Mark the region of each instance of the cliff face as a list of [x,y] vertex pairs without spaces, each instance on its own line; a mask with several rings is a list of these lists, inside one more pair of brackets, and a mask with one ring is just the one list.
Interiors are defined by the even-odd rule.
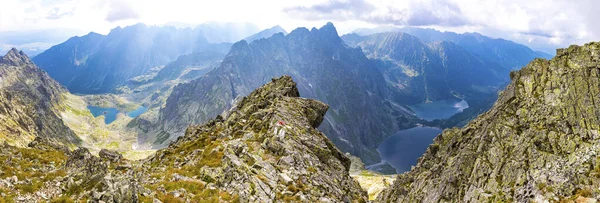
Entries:
[[[284,76],[261,87],[245,97],[223,118],[219,116],[203,125],[188,128],[185,136],[181,137],[166,149],[158,151],[156,155],[149,159],[149,164],[154,167],[150,169],[150,173],[165,177],[178,176],[186,176],[181,178],[212,189],[204,189],[216,194],[221,194],[245,202],[329,201],[336,202],[347,201],[358,202],[366,200],[366,194],[354,180],[349,176],[350,160],[338,150],[326,136],[315,128],[322,122],[328,108],[326,104],[314,100],[299,98],[298,88],[289,76]],[[166,177],[163,181],[169,181]]]
[[38,137],[53,141],[57,143],[68,145],[81,143],[79,139],[63,122],[59,112],[64,108],[61,104],[66,90],[44,72],[37,67],[31,61],[24,53],[15,49],[11,49],[7,54],[0,59],[0,142],[6,142],[12,145],[24,146]]
[[600,43],[595,42],[580,46],[572,46],[567,49],[559,49],[553,60],[537,59],[519,71],[510,73],[512,81],[501,94],[491,110],[481,115],[463,128],[446,130],[436,138],[413,170],[399,176],[394,185],[382,193],[378,200],[385,202],[482,202],[495,201],[536,202],[598,198],[600,194],[600,166],[597,155],[600,151],[599,119],[600,113],[600,103],[596,103],[600,98]]

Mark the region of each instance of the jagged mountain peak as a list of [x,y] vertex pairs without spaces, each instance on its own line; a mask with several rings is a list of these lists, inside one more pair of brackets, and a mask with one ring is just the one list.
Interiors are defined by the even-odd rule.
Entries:
[[310,35],[315,37],[324,39],[325,40],[329,40],[334,39],[334,41],[341,41],[341,38],[340,38],[336,29],[333,23],[329,22],[328,23],[320,28],[318,28],[314,27],[309,30],[308,29],[304,27],[300,27],[295,29],[287,35],[293,38],[301,37],[305,37]]
[[12,48],[5,56],[3,56],[1,61],[0,62],[15,66],[19,66],[27,64],[32,64],[32,63],[29,57],[22,51],[17,50],[16,48]]
[[333,23],[329,22],[326,24],[318,29],[314,28],[310,31],[313,33],[315,33],[322,37],[326,39],[334,39],[337,41],[341,41],[341,39],[338,34],[337,30],[334,25]]

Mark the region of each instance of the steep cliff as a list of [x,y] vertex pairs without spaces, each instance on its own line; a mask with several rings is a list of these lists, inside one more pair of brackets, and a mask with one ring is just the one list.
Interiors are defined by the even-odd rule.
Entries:
[[600,104],[595,101],[600,99],[600,43],[595,42],[580,46],[572,46],[566,49],[558,49],[556,57],[550,60],[536,59],[519,71],[510,73],[512,81],[501,94],[491,110],[481,115],[463,128],[446,130],[434,140],[413,170],[400,175],[391,188],[385,190],[378,200],[384,202],[538,202],[569,200],[585,201],[600,197],[600,165],[597,155],[600,151],[599,121],[600,117]]

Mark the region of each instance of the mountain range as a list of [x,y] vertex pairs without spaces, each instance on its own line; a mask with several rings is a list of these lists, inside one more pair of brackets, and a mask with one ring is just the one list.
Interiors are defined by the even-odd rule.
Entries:
[[452,32],[443,32],[429,28],[405,27],[400,28],[392,27],[380,27],[382,28],[366,29],[358,29],[353,32],[362,35],[366,35],[383,32],[403,32],[413,35],[426,42],[444,41],[451,42],[459,45],[470,52],[479,55],[485,59],[496,61],[503,66],[514,70],[519,69],[527,63],[533,58],[544,58],[548,59],[553,58],[551,54],[538,51],[535,51],[524,45],[500,38],[492,38],[476,33],[466,33],[460,34]]
[[[146,149],[161,149],[184,134],[186,127],[191,124],[200,124],[228,109],[242,96],[277,76],[287,74],[296,80],[303,95],[326,102],[331,106],[320,129],[343,151],[358,156],[369,165],[380,162],[376,149],[382,140],[395,132],[422,124],[446,127],[464,123],[489,108],[497,93],[508,81],[508,73],[516,67],[540,55],[521,45],[485,37],[474,40],[467,34],[446,34],[439,38],[428,37],[424,40],[406,33],[395,32],[366,35],[351,34],[340,37],[333,24],[329,23],[320,29],[299,28],[288,34],[279,26],[265,30],[232,45],[207,37],[207,29],[215,27],[207,25],[194,28],[150,27],[141,24],[112,30],[107,36],[91,33],[82,37],[75,37],[46,51],[32,59],[43,69],[74,93],[114,93],[114,96],[87,97],[88,103],[99,104],[111,98],[120,98],[129,102],[128,106],[143,105],[150,110],[129,122],[126,130],[138,134],[138,144]],[[473,107],[450,119],[428,122],[417,117],[411,106],[442,100],[464,100]],[[529,53],[514,61],[504,60],[515,50],[520,53]],[[102,97],[101,102],[92,101]]]
[[382,64],[382,69],[388,83],[395,85],[405,93],[397,100],[404,104],[410,104],[460,98],[468,101],[489,94],[495,94],[499,87],[508,80],[509,69],[501,66],[495,61],[484,59],[451,42],[445,41],[426,43],[415,37],[405,33],[397,32],[393,33],[383,33],[364,36],[346,35],[342,37],[349,46],[360,47],[367,57],[380,60]]
[[[388,33],[365,36],[354,36],[353,42],[346,36],[340,38],[333,24],[329,23],[320,29],[296,29],[287,35],[277,34],[263,40],[250,42],[243,41],[234,44],[219,66],[198,79],[176,86],[157,115],[157,119],[141,120],[138,127],[144,136],[140,141],[160,147],[182,135],[186,125],[192,123],[199,124],[231,107],[240,96],[248,93],[274,76],[285,74],[291,75],[298,83],[300,92],[308,98],[314,98],[328,103],[331,108],[325,117],[324,123],[320,128],[341,150],[360,157],[368,164],[379,163],[378,154],[375,149],[383,139],[399,130],[409,128],[426,122],[416,117],[409,106],[414,104],[449,99],[462,99],[475,104],[490,100],[508,81],[508,73],[512,70],[499,64],[499,59],[491,61],[474,54],[451,42],[438,42],[426,43],[411,35],[400,33]],[[462,123],[477,115],[470,111],[468,115],[460,117]]]

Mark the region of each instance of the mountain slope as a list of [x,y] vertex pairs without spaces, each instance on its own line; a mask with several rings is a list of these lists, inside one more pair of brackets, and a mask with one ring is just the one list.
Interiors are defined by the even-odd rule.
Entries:
[[597,155],[600,151],[600,140],[598,136],[600,107],[595,101],[599,99],[600,76],[599,61],[600,43],[595,42],[580,46],[572,46],[567,49],[559,49],[553,60],[537,59],[519,71],[511,73],[512,81],[501,94],[491,110],[481,115],[463,128],[446,130],[434,140],[413,170],[398,177],[393,186],[382,193],[379,200],[385,202],[520,202],[573,201],[582,202],[587,198],[600,196],[599,185],[600,166]]
[[153,68],[173,61],[181,55],[208,49],[216,51],[228,51],[230,43],[210,44],[204,36],[205,31],[199,28],[193,29],[188,28],[178,29],[171,27],[149,27],[143,24],[138,24],[122,28],[115,28],[106,36],[94,33],[79,37],[74,37],[61,44],[55,46],[36,56],[33,61],[46,71],[54,78],[74,93],[105,93],[113,91],[116,87],[124,83],[131,78],[145,74]]
[[399,129],[413,127],[418,120],[401,105],[388,98],[397,97],[397,90],[386,83],[377,63],[365,57],[361,50],[347,47],[339,37],[333,24],[329,23],[320,29],[314,28],[310,31],[304,28],[297,29],[287,35],[277,34],[265,40],[255,41],[249,44],[244,41],[236,43],[219,67],[200,78],[189,83],[176,86],[167,100],[165,107],[160,111],[158,122],[161,126],[154,133],[150,132],[146,142],[163,145],[183,134],[186,125],[204,122],[232,106],[236,98],[248,93],[254,88],[258,87],[277,75],[289,74],[297,81],[300,93],[308,98],[318,99],[330,105],[330,110],[325,117],[324,124],[319,128],[343,151],[359,156],[369,164],[380,162],[375,148],[384,138]]
[[33,63],[24,53],[13,48],[4,56],[0,60],[0,142],[6,142],[12,145],[22,146],[26,145],[37,137],[59,144],[63,144],[70,146],[82,142],[63,122],[60,116],[60,112],[64,110],[63,100],[65,100],[64,95],[67,91],[44,72],[37,67]]
[[161,68],[154,69],[147,73],[130,79],[123,85],[118,87],[117,91],[120,95],[144,106],[148,108],[159,108],[164,105],[166,98],[171,92],[172,88],[178,84],[188,82],[200,77],[219,65],[225,54],[214,51],[201,51],[180,56],[174,61]]

